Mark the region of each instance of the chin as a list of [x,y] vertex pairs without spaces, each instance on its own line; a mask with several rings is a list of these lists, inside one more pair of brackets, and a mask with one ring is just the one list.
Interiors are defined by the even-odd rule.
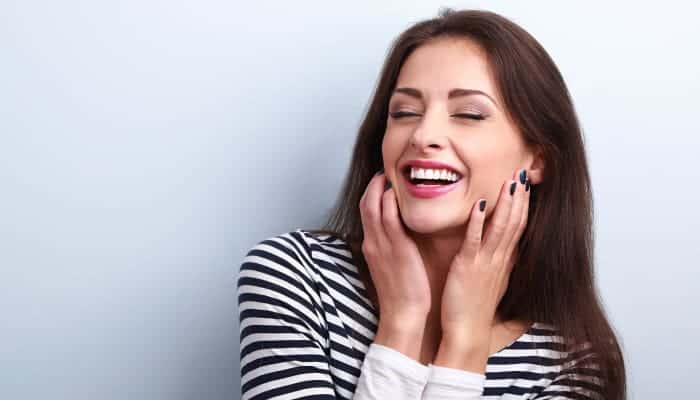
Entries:
[[413,232],[423,234],[434,234],[446,231],[450,231],[464,224],[464,221],[458,221],[449,218],[443,215],[438,217],[432,213],[426,213],[418,215],[407,215],[409,216],[400,215],[406,229]]

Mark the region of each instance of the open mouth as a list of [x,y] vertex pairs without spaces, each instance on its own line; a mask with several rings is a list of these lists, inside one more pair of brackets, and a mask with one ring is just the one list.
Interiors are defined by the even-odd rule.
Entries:
[[459,173],[453,172],[456,176],[456,180],[452,180],[448,173],[446,177],[441,177],[437,179],[433,178],[429,179],[415,177],[411,178],[411,166],[407,166],[402,172],[403,176],[405,177],[406,181],[413,185],[418,186],[446,186],[455,184],[460,181],[462,177]]

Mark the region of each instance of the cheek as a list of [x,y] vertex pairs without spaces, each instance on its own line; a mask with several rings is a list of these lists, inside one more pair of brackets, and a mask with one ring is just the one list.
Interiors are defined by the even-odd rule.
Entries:
[[386,169],[395,168],[399,158],[403,149],[402,143],[398,139],[396,135],[392,135],[387,132],[384,136],[382,143],[382,158],[384,165]]
[[514,168],[511,172],[511,164],[515,164],[515,153],[503,148],[503,146],[496,143],[472,143],[470,147],[463,146],[460,155],[469,175],[468,180],[468,197],[476,201],[480,198],[487,199],[487,209],[490,210],[495,206],[502,188],[504,180],[513,175]]
[[490,136],[488,136],[482,140],[475,140],[468,143],[460,143],[461,153],[463,159],[470,172],[474,175],[474,179],[487,182],[498,182],[511,176],[514,170],[518,167],[519,161],[522,157],[520,148],[506,135],[496,135],[490,132]]

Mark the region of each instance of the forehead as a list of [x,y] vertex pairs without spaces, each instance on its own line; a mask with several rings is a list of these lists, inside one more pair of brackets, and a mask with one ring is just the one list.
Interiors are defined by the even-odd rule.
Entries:
[[414,87],[420,90],[428,97],[434,96],[445,97],[451,88],[467,88],[481,90],[493,96],[497,96],[490,66],[485,52],[475,41],[465,38],[438,38],[430,41],[415,49],[408,57],[402,66],[395,87]]

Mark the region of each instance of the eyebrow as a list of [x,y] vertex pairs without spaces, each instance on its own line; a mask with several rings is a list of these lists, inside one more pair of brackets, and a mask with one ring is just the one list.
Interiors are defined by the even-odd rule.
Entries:
[[[480,90],[474,89],[454,88],[449,91],[448,95],[448,99],[452,99],[458,97],[473,95],[482,95],[487,97],[494,105],[498,106],[498,103],[490,96],[486,93]],[[394,93],[402,93],[420,100],[422,99],[422,93],[417,89],[409,87],[401,87],[394,90]]]

